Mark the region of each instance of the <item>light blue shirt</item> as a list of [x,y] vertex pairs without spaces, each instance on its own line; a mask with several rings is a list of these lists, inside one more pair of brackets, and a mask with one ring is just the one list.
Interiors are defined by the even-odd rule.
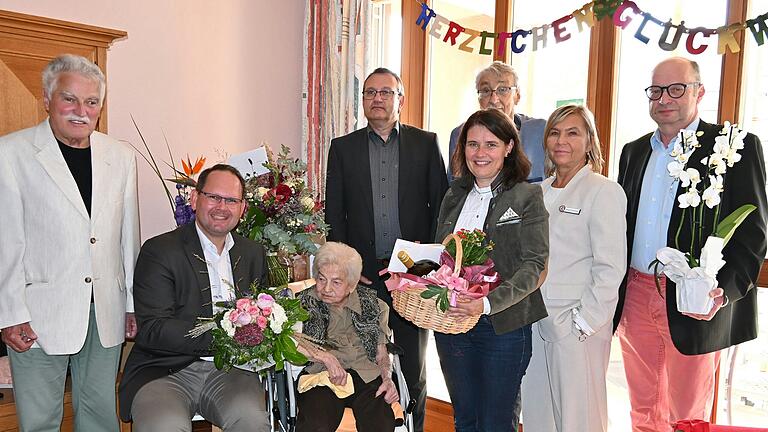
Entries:
[[[634,237],[631,254],[630,266],[638,271],[651,274],[653,270],[649,268],[650,263],[656,259],[656,253],[658,249],[667,246],[668,232],[672,210],[677,203],[677,192],[679,181],[670,176],[667,169],[667,165],[674,160],[669,154],[679,139],[679,135],[670,141],[669,146],[665,147],[662,142],[658,128],[651,137],[650,142],[652,152],[644,173],[639,202]],[[698,118],[684,129],[694,131],[698,130],[699,120]]]

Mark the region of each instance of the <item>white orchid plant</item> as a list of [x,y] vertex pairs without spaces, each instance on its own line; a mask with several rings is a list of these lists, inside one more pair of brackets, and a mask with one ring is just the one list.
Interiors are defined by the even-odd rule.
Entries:
[[700,145],[698,141],[701,132],[680,130],[680,138],[670,154],[675,160],[668,164],[669,175],[679,180],[682,187],[687,190],[678,197],[678,205],[683,211],[675,238],[675,247],[680,250],[679,239],[685,217],[691,217],[691,245],[687,257],[692,268],[700,264],[693,253],[696,245],[700,245],[706,241],[704,230],[704,214],[706,208],[714,211],[713,231],[706,235],[722,238],[726,244],[740,224],[756,207],[751,204],[743,205],[721,221],[720,216],[721,195],[724,190],[723,177],[728,170],[741,160],[740,150],[744,148],[744,138],[747,133],[727,121],[715,140],[712,153],[700,161],[708,170],[703,176],[696,168],[687,167],[689,158]]
[[[707,170],[703,175],[695,168],[687,166],[691,156],[700,145],[697,138],[703,133],[686,130],[680,130],[680,138],[674,146],[670,154],[674,159],[667,167],[670,176],[678,180],[685,191],[677,197],[678,207],[682,209],[682,213],[675,237],[675,248],[662,248],[657,253],[657,258],[651,265],[658,276],[658,265],[664,265],[663,272],[678,285],[687,285],[701,287],[700,293],[707,293],[715,287],[717,271],[726,263],[722,259],[722,250],[737,228],[756,207],[751,204],[743,205],[721,220],[720,216],[721,195],[724,190],[724,176],[728,170],[741,160],[740,150],[744,149],[744,138],[747,134],[735,124],[726,123],[715,140],[712,153],[700,161]],[[698,312],[710,310],[712,303],[708,296],[698,296],[705,302],[699,306],[687,305],[688,299],[683,289],[678,289],[678,310],[685,312]],[[679,238],[686,218],[690,218],[690,245],[687,253],[681,252]],[[704,233],[706,211],[713,211],[712,233]],[[698,258],[694,252],[700,250]],[[689,301],[694,302],[692,295]]]

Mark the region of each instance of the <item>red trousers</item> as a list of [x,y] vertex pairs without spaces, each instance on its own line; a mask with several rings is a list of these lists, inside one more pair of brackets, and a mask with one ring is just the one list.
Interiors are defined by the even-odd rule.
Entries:
[[678,420],[693,419],[710,419],[715,385],[715,374],[719,361],[719,352],[690,356],[681,354],[674,345],[670,333],[667,319],[665,277],[660,281],[661,294],[657,288],[652,275],[642,273],[630,267],[624,307],[617,333],[620,339],[631,408],[632,432],[651,432],[672,431],[671,425]]

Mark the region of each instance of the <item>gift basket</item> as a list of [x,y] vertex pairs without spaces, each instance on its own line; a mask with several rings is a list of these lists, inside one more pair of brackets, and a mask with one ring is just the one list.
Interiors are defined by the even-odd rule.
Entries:
[[[440,263],[433,266],[437,269],[423,276],[407,272],[390,272],[391,278],[385,282],[391,294],[393,307],[401,316],[419,327],[447,334],[456,334],[466,332],[475,326],[481,314],[462,318],[456,318],[446,314],[449,306],[454,306],[462,298],[478,299],[484,297],[500,283],[499,275],[494,269],[493,261],[486,254],[494,247],[492,242],[485,242],[485,233],[479,230],[470,231],[462,230],[457,233],[448,235],[441,244],[446,247],[440,255]],[[394,250],[393,255],[402,261],[407,261],[407,256],[397,255],[403,251]],[[411,263],[411,269],[424,262]]]

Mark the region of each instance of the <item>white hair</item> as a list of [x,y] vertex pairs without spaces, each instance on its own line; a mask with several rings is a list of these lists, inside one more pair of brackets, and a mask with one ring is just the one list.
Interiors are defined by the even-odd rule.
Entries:
[[316,277],[321,270],[327,266],[336,265],[340,271],[344,274],[346,282],[353,288],[356,286],[362,271],[362,259],[358,252],[353,248],[345,244],[337,242],[326,242],[317,250],[313,264],[313,276]]
[[45,98],[50,99],[58,84],[59,76],[63,73],[75,73],[99,83],[100,103],[103,103],[105,93],[106,81],[104,74],[98,66],[86,58],[81,56],[70,54],[63,54],[51,60],[46,66],[42,74],[42,81]]

